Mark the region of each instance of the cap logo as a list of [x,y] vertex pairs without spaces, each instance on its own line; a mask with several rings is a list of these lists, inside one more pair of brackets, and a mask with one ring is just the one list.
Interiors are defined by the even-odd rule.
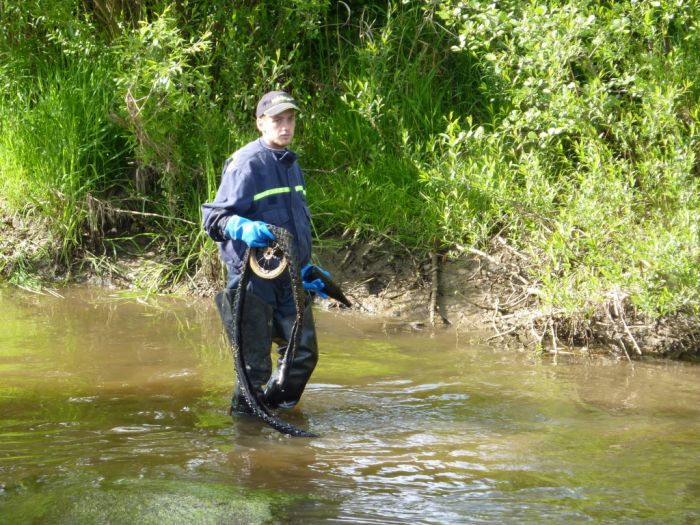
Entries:
[[283,95],[279,95],[271,100],[269,104],[271,106],[286,102],[294,102],[294,99],[288,96]]

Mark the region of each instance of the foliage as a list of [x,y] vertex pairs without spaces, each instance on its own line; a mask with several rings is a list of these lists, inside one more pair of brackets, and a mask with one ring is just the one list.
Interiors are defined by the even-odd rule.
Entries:
[[[696,36],[691,30],[699,12],[698,3],[622,2],[608,7],[597,2],[529,4],[519,2],[454,4],[445,2],[440,15],[459,35],[454,51],[471,55],[480,61],[482,72],[481,92],[495,101],[480,152],[470,152],[453,183],[446,182],[453,194],[468,184],[491,201],[486,215],[494,210],[500,224],[507,225],[510,235],[542,257],[535,278],[541,283],[546,303],[574,310],[598,303],[607,291],[620,288],[631,293],[636,304],[650,313],[668,313],[697,303],[697,231],[697,92],[685,63],[697,60]],[[467,133],[451,149],[467,148],[463,141],[473,142]]]
[[5,96],[0,107],[3,130],[0,155],[3,196],[14,209],[29,211],[51,219],[47,230],[38,233],[59,236],[62,246],[60,256],[67,260],[78,245],[94,242],[96,237],[102,235],[102,213],[95,204],[94,193],[106,192],[117,182],[125,161],[123,143],[108,117],[108,110],[112,101],[113,85],[110,75],[113,67],[110,59],[86,47],[84,56],[67,53],[61,57],[61,67],[46,63],[34,65],[34,75],[20,84],[15,76],[5,79]]
[[466,109],[468,102],[461,92],[472,84],[469,62],[449,52],[448,36],[433,23],[432,9],[408,8],[390,2],[388,8],[373,5],[351,8],[325,30],[324,41],[355,42],[337,47],[338,60],[327,66],[334,88],[325,93],[329,100],[318,101],[322,112],[315,114],[313,124],[305,130],[304,147],[312,143],[315,155],[310,161],[310,172],[323,174],[318,183],[312,178],[312,204],[321,231],[342,231],[348,228],[367,235],[383,235],[419,251],[431,250],[440,241],[443,232],[435,226],[442,209],[435,209],[431,195],[425,195],[420,175],[421,165],[433,157],[435,145],[442,133],[446,114],[451,110]]
[[698,0],[550,1],[546,2],[425,0],[375,2],[296,0],[282,4],[269,2],[102,0],[28,0],[20,7],[0,2],[0,61],[1,185],[12,207],[47,217],[50,232],[62,240],[62,259],[99,245],[105,253],[129,241],[138,246],[160,246],[169,264],[151,266],[147,289],[181,280],[209,265],[216,248],[198,229],[200,204],[214,194],[225,157],[256,134],[252,116],[259,94],[275,87],[291,90],[303,105],[295,147],[302,155],[317,236],[352,232],[358,239],[380,236],[421,253],[436,249],[457,252],[482,243],[498,232],[537,261],[531,277],[546,305],[577,313],[599,304],[611,290],[625,290],[639,309],[656,316],[684,310],[697,312],[699,283],[698,214],[698,142],[700,41]]
[[158,178],[156,191],[162,192],[162,198],[167,204],[167,213],[175,218],[185,211],[179,207],[179,194],[192,180],[190,172],[195,171],[208,148],[199,149],[202,142],[201,131],[206,129],[206,123],[212,112],[208,96],[210,81],[206,65],[194,63],[198,55],[204,55],[210,48],[210,32],[188,39],[183,36],[176,19],[170,15],[170,9],[166,9],[149,21],[142,20],[136,30],[126,33],[114,46],[122,56],[116,81],[117,87],[115,95],[121,103],[118,107],[118,121],[126,128],[137,163],[135,178],[137,192],[145,194],[152,177]]

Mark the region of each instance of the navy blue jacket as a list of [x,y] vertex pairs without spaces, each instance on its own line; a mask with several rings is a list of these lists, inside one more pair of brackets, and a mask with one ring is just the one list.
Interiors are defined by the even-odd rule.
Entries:
[[240,149],[227,160],[214,202],[202,204],[203,228],[211,238],[219,243],[221,257],[231,272],[242,273],[242,257],[247,247],[243,241],[231,240],[225,236],[224,229],[229,216],[235,215],[285,228],[294,235],[299,266],[301,268],[311,260],[311,231],[310,216],[306,201],[306,185],[295,153],[288,150],[276,150],[268,147],[262,139],[256,139]]

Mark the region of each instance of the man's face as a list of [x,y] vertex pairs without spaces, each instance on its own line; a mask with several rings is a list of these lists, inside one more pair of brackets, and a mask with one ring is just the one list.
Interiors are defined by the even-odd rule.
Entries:
[[285,148],[291,144],[294,136],[295,128],[295,110],[290,109],[273,116],[264,116],[257,119],[257,126],[262,135],[264,141],[273,148],[281,149]]

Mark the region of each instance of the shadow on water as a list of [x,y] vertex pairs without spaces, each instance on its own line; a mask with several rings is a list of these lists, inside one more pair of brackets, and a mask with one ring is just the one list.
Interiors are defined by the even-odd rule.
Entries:
[[233,378],[233,363],[212,302],[160,298],[147,301],[102,290],[71,288],[60,297],[34,295],[15,290],[0,290],[3,315],[0,336],[0,523],[337,523],[394,524],[491,523],[700,523],[700,449],[700,367],[691,364],[656,362],[630,364],[574,358],[556,363],[533,356],[470,344],[468,334],[407,332],[402,327],[340,313],[316,312],[322,358],[299,408],[282,416],[296,425],[321,434],[319,439],[288,438],[250,417],[233,421],[225,415]]

